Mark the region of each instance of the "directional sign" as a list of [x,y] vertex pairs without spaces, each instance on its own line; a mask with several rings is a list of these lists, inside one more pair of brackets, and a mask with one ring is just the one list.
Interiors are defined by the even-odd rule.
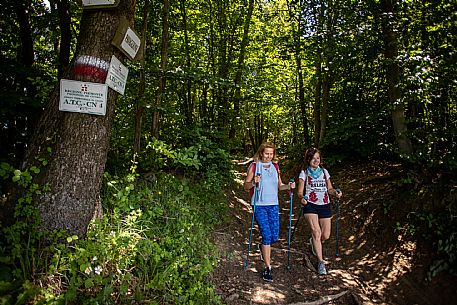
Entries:
[[112,8],[116,7],[119,3],[119,0],[82,0],[82,5],[84,9],[91,9],[108,8]]
[[128,73],[129,71],[127,67],[126,67],[113,55],[111,59],[108,75],[105,82],[109,87],[123,95],[124,93],[127,80]]
[[119,24],[112,42],[112,44],[121,50],[129,59],[134,60],[139,60],[143,55],[141,49],[141,40],[137,34],[129,27],[129,23],[125,17],[121,17]]

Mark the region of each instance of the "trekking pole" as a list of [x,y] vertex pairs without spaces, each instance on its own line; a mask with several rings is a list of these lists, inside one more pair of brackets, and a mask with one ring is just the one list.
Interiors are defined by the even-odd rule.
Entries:
[[[291,188],[290,191],[290,206],[289,219],[288,238],[288,260],[287,269],[289,270],[291,269],[290,260],[290,250],[291,236],[292,218],[293,199],[293,193],[294,189]],[[294,179],[290,179],[291,184],[292,183],[295,182]]]
[[[252,238],[252,234],[253,230],[255,213],[256,205],[259,195],[259,183],[256,183],[254,187],[253,207],[252,217],[251,222],[250,232],[249,236],[248,249],[245,265],[246,270],[249,266],[249,260],[250,250]],[[260,174],[257,175],[260,176]]]
[[[301,217],[303,213],[303,207],[301,204],[300,212],[298,217],[296,221],[293,229],[291,235],[291,243],[293,240],[294,234],[299,222]],[[304,198],[306,200],[308,200],[308,196],[305,195]]]
[[[339,254],[339,218],[340,200],[338,197],[336,203],[337,204],[336,221],[336,228],[335,226],[336,232],[336,255],[338,258]],[[337,193],[341,192],[341,191],[338,187],[336,190]]]

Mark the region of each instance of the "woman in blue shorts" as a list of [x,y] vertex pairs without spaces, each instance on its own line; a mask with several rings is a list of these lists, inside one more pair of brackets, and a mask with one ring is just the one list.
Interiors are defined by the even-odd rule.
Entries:
[[310,243],[313,254],[317,256],[318,260],[318,272],[321,276],[327,274],[325,263],[323,258],[322,243],[330,237],[331,229],[331,219],[332,215],[329,194],[338,198],[342,196],[341,192],[334,189],[332,185],[328,171],[320,166],[321,160],[321,154],[319,150],[314,148],[309,148],[305,154],[305,162],[306,166],[300,173],[299,177],[298,194],[302,207],[305,218],[311,229],[312,235],[310,239]]
[[[273,281],[271,265],[271,245],[279,240],[279,213],[278,190],[288,190],[295,188],[295,183],[283,184],[281,178],[278,164],[274,162],[276,155],[275,145],[269,143],[262,143],[253,158],[254,160],[249,167],[247,172],[247,176],[244,183],[244,189],[251,192],[257,183],[259,191],[254,216],[258,225],[262,239],[262,244],[260,247],[260,253],[265,265],[265,269],[262,273],[262,278],[266,281],[271,282]],[[251,203],[254,202],[254,192],[251,193]]]

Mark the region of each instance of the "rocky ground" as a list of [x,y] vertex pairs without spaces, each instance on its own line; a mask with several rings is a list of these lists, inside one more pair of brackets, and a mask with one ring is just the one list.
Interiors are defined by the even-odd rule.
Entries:
[[[251,212],[247,193],[242,190],[242,183],[245,177],[246,165],[239,163],[235,187],[227,192],[230,208],[228,218],[213,232],[212,239],[217,244],[221,257],[219,263],[211,277],[218,293],[225,304],[293,304],[297,305],[312,304],[390,304],[394,305],[427,304],[456,304],[454,297],[456,278],[441,276],[430,282],[425,280],[430,257],[427,247],[404,237],[400,231],[395,229],[395,216],[403,211],[396,206],[402,202],[396,199],[400,190],[398,182],[402,174],[401,165],[376,162],[361,164],[350,164],[329,169],[333,183],[341,188],[344,195],[340,205],[338,227],[338,250],[336,246],[336,204],[334,203],[333,231],[330,240],[324,245],[324,257],[330,263],[326,266],[330,274],[319,277],[315,271],[316,259],[311,253],[308,241],[310,232],[302,217],[298,223],[289,253],[288,251],[289,195],[287,191],[280,194],[280,211],[281,225],[280,242],[273,246],[272,259],[274,283],[267,283],[262,280],[260,274],[264,267],[259,255],[258,246],[260,240],[257,228],[254,228],[248,267],[246,265]],[[299,204],[294,197],[293,212],[293,225],[297,223],[299,212]],[[294,178],[283,171],[283,181]]]

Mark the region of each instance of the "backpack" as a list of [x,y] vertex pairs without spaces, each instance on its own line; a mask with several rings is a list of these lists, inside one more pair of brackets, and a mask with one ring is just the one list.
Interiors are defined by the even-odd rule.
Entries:
[[[251,168],[251,170],[254,174],[255,177],[256,167],[256,163],[258,162],[252,162],[250,166]],[[277,172],[279,179],[280,173],[279,167],[278,163],[272,162]],[[254,188],[256,187],[254,187],[250,189],[250,197],[251,199],[254,193]]]

